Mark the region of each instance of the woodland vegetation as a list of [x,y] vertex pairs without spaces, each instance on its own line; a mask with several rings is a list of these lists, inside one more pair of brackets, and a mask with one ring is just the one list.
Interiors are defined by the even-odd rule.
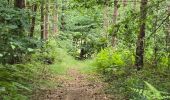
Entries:
[[[34,93],[44,87],[52,87],[54,83],[51,79],[52,77],[62,73],[66,68],[65,66],[73,63],[80,62],[89,67],[85,69],[100,76],[102,81],[109,84],[104,91],[108,94],[112,94],[118,100],[170,100],[170,20],[170,0],[0,0],[0,100],[31,100]],[[90,60],[90,64],[85,62]]]

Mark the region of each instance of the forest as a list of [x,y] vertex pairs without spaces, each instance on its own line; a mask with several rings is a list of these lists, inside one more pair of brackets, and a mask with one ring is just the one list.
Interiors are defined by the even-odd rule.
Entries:
[[170,0],[0,0],[0,100],[170,100]]

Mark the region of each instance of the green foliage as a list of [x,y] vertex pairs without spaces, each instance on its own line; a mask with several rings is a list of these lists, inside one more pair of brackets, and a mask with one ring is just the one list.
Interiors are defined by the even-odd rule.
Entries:
[[164,95],[167,94],[167,93],[162,92],[158,90],[153,86],[149,83],[145,81],[144,83],[146,84],[147,88],[145,89],[137,89],[131,88],[132,90],[142,96],[141,99],[144,98],[142,99],[151,100],[159,100],[170,99],[170,96],[163,96],[164,93]]
[[111,75],[111,73],[118,73],[119,73],[119,71],[127,65],[125,64],[129,62],[129,61],[133,62],[134,58],[132,54],[128,51],[119,51],[115,50],[112,48],[107,48],[103,50],[97,55],[95,62],[95,66],[96,66],[98,71],[105,74],[107,73],[107,75],[109,71]]
[[0,55],[1,53],[0,59],[0,63],[4,63],[2,64],[8,63],[12,64],[20,62],[22,62],[23,59],[26,55],[31,53],[34,52],[34,48],[38,47],[38,44],[40,47],[40,42],[33,38],[34,39],[28,38],[30,37],[25,37],[26,35],[27,29],[29,29],[29,12],[28,12],[25,10],[17,10],[15,9],[11,6],[6,3],[5,1],[0,4],[0,22],[1,20],[0,27],[0,48]]
[[[1,77],[0,84],[0,98],[2,98],[4,100],[28,100],[28,96],[27,98],[26,93],[30,93],[32,91],[31,86],[30,84],[32,80],[31,80],[35,74],[31,68],[33,68],[33,66],[28,64],[26,65],[20,64],[16,64],[18,65],[0,65],[0,79]],[[30,74],[31,72],[32,74],[32,75]]]
[[[52,74],[55,74],[63,70],[65,70],[61,64],[64,60],[64,58],[68,57],[66,52],[63,49],[59,48],[57,43],[55,40],[51,40],[49,41],[48,41],[42,45],[41,49],[33,49],[29,48],[28,51],[31,52],[35,52],[33,53],[27,54],[23,60],[24,60],[24,62],[20,62],[20,64],[16,64],[10,65],[9,64],[3,65],[0,66],[0,79],[1,77],[0,84],[0,98],[2,98],[4,100],[29,100],[31,96],[31,93],[38,89],[41,89],[41,87],[46,87],[52,81],[48,79],[49,76],[50,78]],[[69,60],[71,59],[73,58],[69,58]]]

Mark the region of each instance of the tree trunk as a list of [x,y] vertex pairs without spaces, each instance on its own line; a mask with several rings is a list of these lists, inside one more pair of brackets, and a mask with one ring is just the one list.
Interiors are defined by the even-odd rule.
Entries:
[[127,5],[127,0],[123,0],[123,6],[126,7]]
[[144,46],[145,32],[145,27],[147,15],[147,11],[146,6],[147,8],[147,2],[149,1],[145,0],[141,0],[141,4],[140,11],[141,15],[140,13],[140,31],[138,37],[138,39],[136,45],[137,46],[136,49],[136,64],[137,70],[138,70],[142,69],[144,64],[143,65],[144,50]]
[[44,39],[44,0],[42,0],[41,3],[41,39]]
[[134,10],[136,10],[137,1],[136,0],[132,1],[134,2]]
[[54,5],[54,13],[53,22],[54,20],[53,25],[53,29],[54,35],[55,37],[58,32],[58,24],[57,26],[58,20],[58,5],[57,0],[56,1]]
[[44,19],[45,23],[44,21],[45,27],[44,25],[45,31],[44,35],[46,35],[44,37],[46,41],[48,38],[48,36],[49,32],[48,34],[49,28],[49,14],[48,16],[49,8],[49,0],[46,0],[46,2],[45,9],[46,7],[45,14],[45,21]]
[[15,0],[14,5],[15,7],[20,8],[20,9],[25,8],[25,0]]
[[34,14],[32,18],[32,23],[30,31],[30,37],[33,37],[34,33],[35,25],[36,16],[37,8],[37,4],[34,4],[33,6],[33,10]]
[[[157,67],[158,63],[158,48],[157,39],[157,35],[155,31],[157,28],[158,20],[158,16],[157,15],[153,16],[155,17],[155,20],[153,24],[153,28],[154,38],[154,43],[153,54],[154,52],[153,56],[154,54],[153,65],[155,67]],[[156,11],[160,10],[158,9],[159,5],[159,3],[156,7]],[[154,32],[155,32],[155,33],[154,34]]]
[[[168,17],[167,24],[167,45],[168,59],[168,68],[170,68],[170,21]],[[168,7],[168,16],[170,16],[170,4]]]
[[66,0],[62,0],[62,9],[61,22],[61,30],[64,31],[65,29],[65,23],[66,25],[65,20],[65,15],[64,14],[66,9],[65,2],[66,4]]
[[[118,14],[118,0],[114,0],[114,6],[113,19],[113,26],[115,26],[116,24],[116,22]],[[112,45],[114,48],[116,39],[116,34],[114,30],[113,29],[112,38]],[[113,27],[113,28],[114,28],[115,27]]]
[[107,40],[108,36],[108,31],[107,33],[109,25],[108,12],[108,0],[106,0],[104,5],[103,14],[103,22],[104,34]]
[[[154,35],[154,52],[153,50],[154,54],[154,62],[153,63],[154,67],[157,67],[157,57],[158,53],[157,55],[158,50],[157,39],[156,32]],[[155,24],[154,22],[154,27],[153,31],[157,30],[156,29],[157,23],[157,17],[156,15]]]

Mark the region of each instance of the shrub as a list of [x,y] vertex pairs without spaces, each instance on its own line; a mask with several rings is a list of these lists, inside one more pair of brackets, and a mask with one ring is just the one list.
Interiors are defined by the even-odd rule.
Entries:
[[97,67],[97,71],[101,73],[105,74],[109,72],[111,74],[119,73],[120,71],[120,74],[122,70],[121,69],[125,67],[126,63],[133,62],[133,58],[134,58],[130,52],[128,51],[119,51],[115,50],[112,48],[107,48],[103,50],[97,55],[95,62],[95,66]]
[[140,89],[131,88],[132,91],[136,92],[139,96],[138,98],[136,96],[135,99],[140,99],[153,100],[159,100],[170,99],[170,96],[163,96],[168,93],[162,92],[158,90],[153,86],[149,83],[145,81],[144,84],[145,82],[146,88]]
[[32,80],[34,75],[35,75],[35,72],[30,68],[34,68],[33,67],[32,65],[28,65],[18,64],[16,65],[0,65],[0,80],[1,78],[0,83],[0,98],[2,98],[2,100],[26,100],[29,98],[25,95],[29,93],[30,93],[32,89],[31,88],[30,84]]

